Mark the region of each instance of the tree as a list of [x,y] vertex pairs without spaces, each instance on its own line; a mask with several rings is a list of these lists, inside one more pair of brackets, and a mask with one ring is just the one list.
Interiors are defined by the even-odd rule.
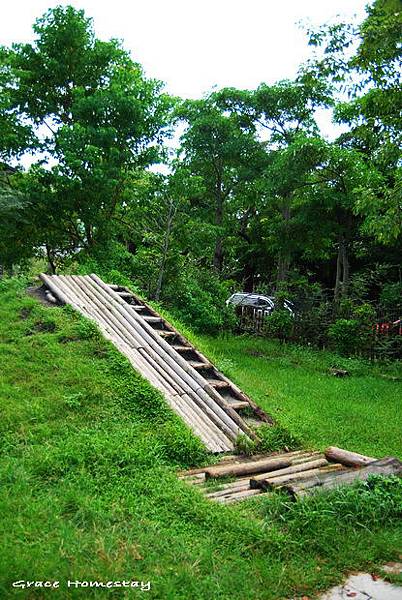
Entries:
[[221,274],[224,264],[226,229],[234,208],[234,199],[241,187],[254,178],[261,168],[265,158],[262,147],[255,139],[253,132],[243,128],[236,115],[226,114],[219,105],[214,94],[203,100],[186,101],[178,108],[177,117],[188,125],[181,139],[180,157],[191,175],[202,181],[202,188],[192,200],[192,205],[200,217],[213,226],[215,233],[212,263],[217,272]]
[[[27,122],[36,136],[36,144],[43,154],[43,158],[35,167],[33,176],[27,180],[33,184],[32,194],[40,186],[42,195],[41,212],[45,221],[41,226],[53,227],[53,233],[60,232],[60,237],[52,234],[52,251],[65,250],[65,230],[68,234],[71,247],[90,250],[96,244],[108,239],[117,209],[123,198],[125,186],[132,170],[146,166],[157,160],[160,154],[158,143],[162,140],[172,102],[161,91],[162,85],[159,81],[145,79],[140,66],[131,59],[116,40],[106,42],[98,40],[94,34],[92,20],[85,17],[84,12],[68,6],[49,10],[34,26],[36,38],[32,44],[17,44],[6,52],[6,76],[2,82],[4,92],[7,96],[9,113],[18,116],[19,124]],[[52,213],[52,223],[46,218]]]
[[[383,176],[383,188],[376,194],[366,192],[356,206],[362,217],[366,219],[367,230],[382,243],[393,244],[401,234],[402,216],[400,157],[402,122],[402,91],[400,86],[402,19],[401,4],[399,0],[375,0],[367,9],[367,17],[361,24],[339,23],[333,26],[325,26],[317,31],[310,32],[310,44],[318,48],[320,52],[302,68],[303,77],[311,80],[324,79],[331,83],[340,100],[335,109],[335,121],[348,126],[348,130],[338,140],[343,146],[358,150]],[[348,97],[345,101],[345,91]]]
[[292,225],[293,202],[295,191],[301,186],[306,185],[306,179],[311,172],[320,162],[322,144],[319,139],[315,115],[316,107],[329,105],[331,101],[326,84],[300,81],[282,81],[272,86],[262,84],[254,91],[246,91],[230,89],[223,90],[219,95],[219,101],[223,107],[236,117],[242,125],[259,132],[267,155],[266,167],[263,179],[264,184],[260,188],[260,198],[259,216],[263,218],[267,230],[264,237],[271,237],[271,248],[276,250],[277,271],[276,286],[280,286],[287,280],[293,252],[297,243]]

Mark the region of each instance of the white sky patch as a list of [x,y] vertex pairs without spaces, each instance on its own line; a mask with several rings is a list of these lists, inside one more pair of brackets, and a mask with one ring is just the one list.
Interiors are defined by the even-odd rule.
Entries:
[[[366,0],[286,0],[279,2],[272,0],[116,0],[109,2],[98,0],[15,0],[1,3],[0,44],[9,45],[14,42],[27,42],[33,40],[32,23],[50,7],[69,4],[84,9],[87,15],[93,17],[96,35],[102,39],[119,38],[135,60],[143,65],[146,76],[163,80],[169,93],[185,98],[200,98],[215,87],[220,88],[228,86],[244,89],[253,89],[263,82],[271,84],[279,80],[294,77],[300,64],[310,55],[306,34],[297,23],[308,21],[316,25],[339,18],[350,20],[355,14],[360,21],[364,18]],[[319,120],[324,135],[332,139],[339,130],[331,122],[330,114],[320,114]]]

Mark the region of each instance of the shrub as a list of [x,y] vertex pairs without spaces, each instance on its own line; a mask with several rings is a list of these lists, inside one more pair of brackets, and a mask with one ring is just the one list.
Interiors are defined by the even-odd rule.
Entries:
[[278,338],[282,343],[287,340],[290,336],[292,332],[293,326],[293,318],[287,310],[283,309],[277,309],[279,310],[274,310],[272,314],[268,317],[264,328],[267,334],[275,338]]
[[339,319],[329,326],[328,331],[328,336],[335,350],[341,354],[349,356],[357,351],[360,341],[360,324],[358,320],[354,319]]
[[235,316],[233,310],[226,306],[226,299],[230,295],[228,282],[221,282],[216,275],[208,271],[188,269],[173,283],[167,286],[163,294],[163,299],[177,316],[181,320],[193,329],[203,333],[216,334],[225,329],[231,329],[235,323]]

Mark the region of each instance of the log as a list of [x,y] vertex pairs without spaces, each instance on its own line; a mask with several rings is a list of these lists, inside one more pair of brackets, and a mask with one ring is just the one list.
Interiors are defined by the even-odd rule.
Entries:
[[[291,481],[309,478],[309,477],[313,476],[321,471],[320,467],[317,466],[312,468],[298,471],[273,478],[259,479],[261,480],[253,479],[250,480],[250,487],[253,489],[259,489],[270,490],[274,488],[281,487]],[[343,469],[342,465],[322,465],[325,472]]]
[[206,478],[217,478],[229,476],[242,476],[251,474],[277,470],[278,469],[282,469],[291,465],[291,460],[287,458],[269,458],[262,460],[239,464],[232,464],[214,467],[212,467],[205,469]]
[[317,454],[323,454],[318,452],[307,452],[303,450],[297,450],[299,451],[285,452],[279,452],[267,454],[257,454],[250,456],[252,457],[239,454],[227,454],[221,457],[219,463],[213,465],[209,465],[184,471],[178,471],[177,476],[181,479],[185,479],[185,478],[195,474],[199,474],[203,473],[205,477],[205,470],[209,468],[225,466],[229,464],[242,464],[270,458],[288,458],[292,460],[292,464],[296,464],[302,458],[306,459]]
[[242,491],[250,488],[249,481],[248,477],[244,479],[240,479],[235,482],[226,485],[220,490],[212,492],[207,492],[207,490],[203,490],[207,498],[213,498],[230,495],[235,492]]
[[232,495],[228,496],[218,497],[213,501],[224,504],[228,504],[236,502],[245,500],[251,497],[261,494],[263,490],[257,489],[249,490],[245,490],[233,493]]
[[143,345],[150,348],[163,359],[163,364],[169,366],[174,372],[176,377],[179,377],[187,383],[192,389],[196,393],[196,397],[209,407],[219,418],[218,424],[223,422],[227,429],[231,430],[231,439],[235,441],[239,432],[238,421],[241,418],[233,411],[236,416],[236,420],[233,420],[226,410],[224,410],[220,404],[213,401],[209,395],[205,392],[196,380],[188,371],[189,367],[184,359],[183,360],[188,369],[183,369],[180,361],[176,358],[181,358],[180,355],[172,356],[164,350],[163,344],[167,345],[171,352],[170,346],[159,337],[151,327],[150,331],[158,337],[155,339],[149,334],[147,328],[149,327],[135,312],[132,314],[127,310],[131,307],[120,300],[116,300],[108,296],[102,287],[97,286],[94,279],[89,278],[89,282],[109,305],[111,310],[114,308],[116,318],[132,331],[143,343]]
[[299,463],[273,472],[265,472],[255,476],[250,479],[250,487],[254,489],[266,486],[264,482],[269,481],[281,480],[286,481],[286,478],[294,474],[309,472],[313,469],[317,469],[329,465],[328,461],[324,458],[307,461],[303,463]]
[[383,476],[392,475],[402,476],[402,462],[392,456],[384,459],[378,460],[363,468],[350,470],[338,473],[318,475],[308,480],[285,485],[284,488],[288,493],[294,497],[301,497],[319,490],[329,490],[358,481],[366,481],[370,475],[379,475]]
[[[212,423],[205,423],[205,414],[198,415],[198,407],[185,396],[184,391],[165,373],[160,369],[148,355],[151,349],[147,349],[147,353],[143,354],[144,350],[139,343],[132,337],[130,333],[113,315],[112,311],[104,311],[107,319],[114,324],[116,329],[125,336],[130,341],[130,345],[134,344],[138,349],[138,351],[154,370],[157,378],[161,379],[163,383],[167,383],[173,390],[173,395],[180,394],[182,399],[176,401],[176,408],[181,407],[181,410],[177,410],[178,414],[183,417],[183,410],[186,416],[184,420],[206,444],[213,451],[220,451],[230,449],[230,443]],[[86,287],[84,282],[80,278],[72,277],[65,277],[65,281],[69,283],[72,287],[77,286],[79,292],[85,293],[91,301],[91,306],[96,305],[102,310],[103,306],[91,289]],[[102,319],[106,318],[101,314],[97,317]],[[155,382],[148,377],[153,384]]]
[[40,278],[43,282],[55,296],[59,299],[62,304],[68,304],[70,303],[67,296],[54,284],[50,276],[45,275],[47,274],[41,273],[39,276]]
[[172,349],[170,345],[151,327],[127,304],[120,298],[116,292],[112,290],[99,278],[94,274],[88,277],[95,283],[114,300],[119,310],[124,310],[126,318],[131,318],[130,322],[134,321],[142,328],[149,338],[152,338],[157,344],[158,348],[162,349],[173,359],[174,363],[188,373],[195,382],[223,409],[232,420],[246,435],[252,439],[257,439],[256,435],[244,421],[228,404],[220,395],[217,391],[213,389],[199,373],[192,367],[188,363],[182,356]]
[[368,464],[376,461],[376,459],[371,457],[366,456],[353,452],[349,451],[336,447],[328,447],[324,453],[328,461],[339,463],[349,467],[357,467],[364,466]]
[[46,300],[54,304],[58,304],[58,301],[56,297],[53,293],[48,290],[45,291]]

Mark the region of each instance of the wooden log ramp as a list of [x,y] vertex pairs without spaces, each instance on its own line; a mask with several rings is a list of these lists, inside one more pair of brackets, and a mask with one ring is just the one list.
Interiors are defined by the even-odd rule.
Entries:
[[131,363],[135,369],[163,394],[170,406],[212,453],[221,453],[233,451],[239,434],[252,439],[258,439],[255,430],[255,424],[272,423],[272,418],[254,404],[252,400],[218,370],[170,324],[140,298],[131,292],[127,287],[107,284],[94,274],[85,276],[52,275],[41,274],[40,278],[51,295],[61,304],[68,304],[83,315],[96,323],[102,332]]
[[301,498],[320,490],[329,490],[358,481],[366,480],[372,474],[383,475],[402,475],[402,463],[398,459],[390,457],[379,460],[335,447],[331,447],[323,452],[313,451],[299,451],[250,457],[232,455],[224,457],[219,464],[178,473],[179,478],[201,491],[206,498],[221,504],[229,504],[242,501],[278,489],[286,492],[294,499]]

